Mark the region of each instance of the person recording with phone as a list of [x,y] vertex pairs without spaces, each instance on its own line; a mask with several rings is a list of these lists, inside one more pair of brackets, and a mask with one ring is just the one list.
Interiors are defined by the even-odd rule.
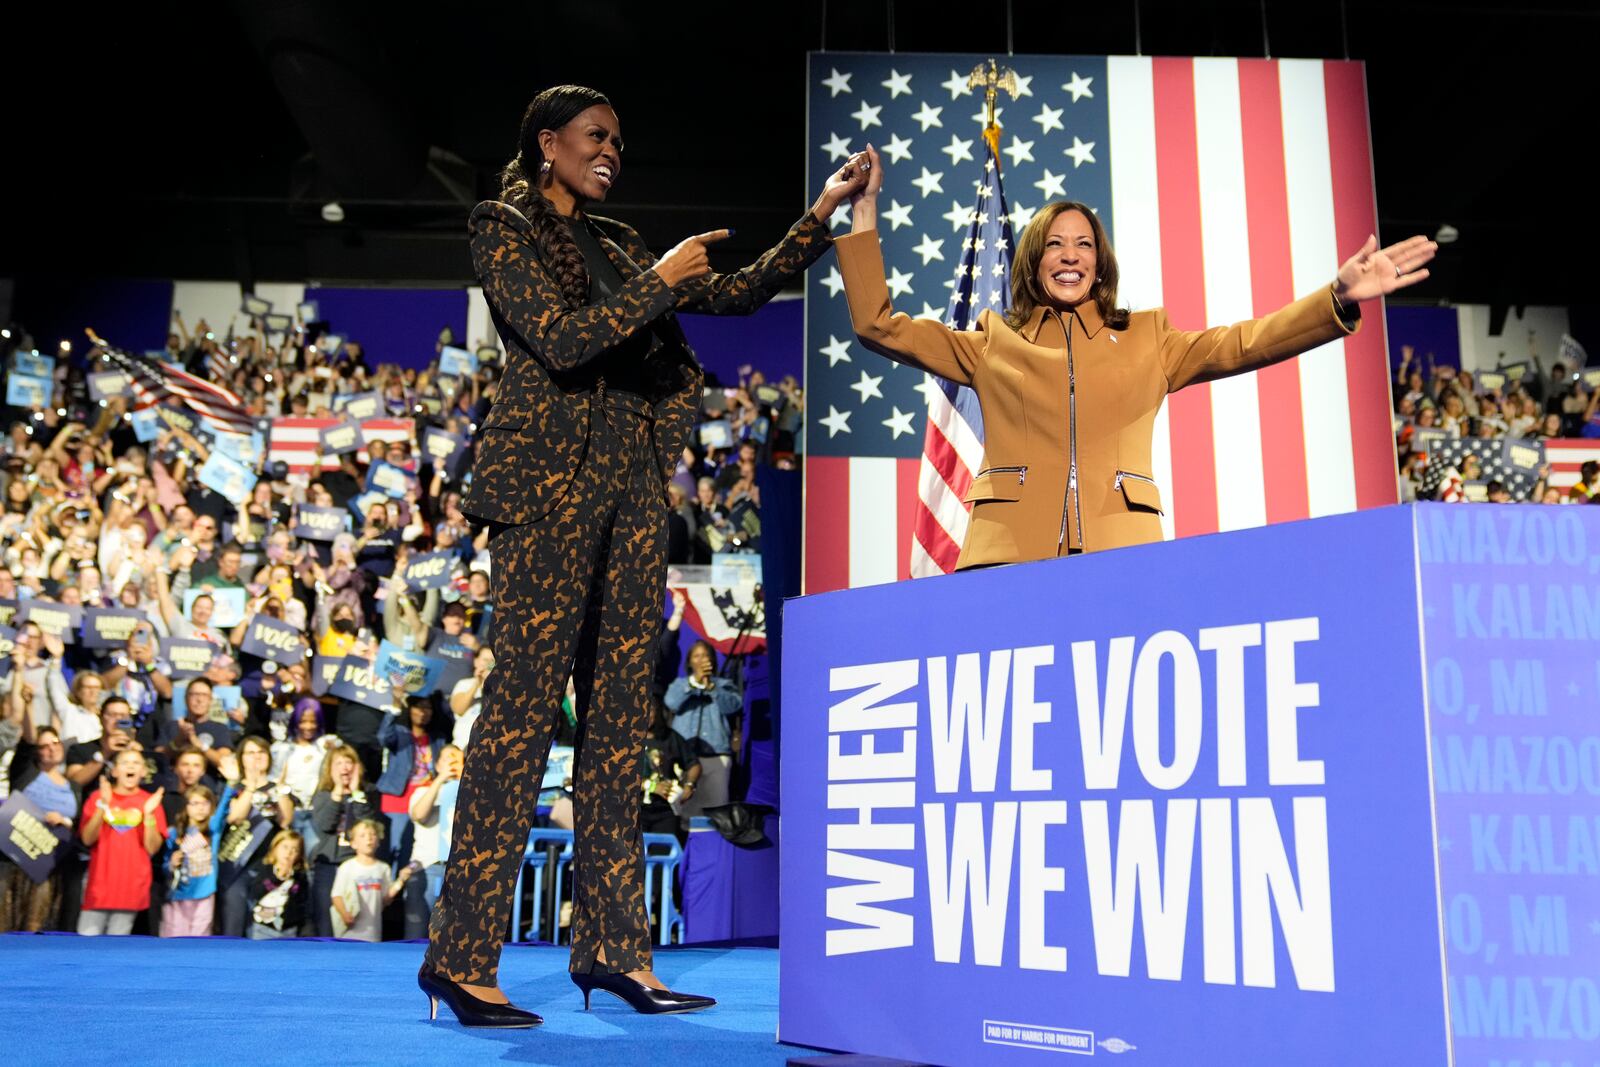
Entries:
[[491,525],[495,663],[466,760],[449,863],[418,982],[434,1006],[443,998],[464,1025],[531,1026],[542,1020],[509,1005],[496,980],[510,897],[567,679],[576,678],[580,729],[574,776],[576,829],[570,974],[585,996],[602,988],[644,1013],[701,1010],[714,1000],[670,991],[653,975],[642,883],[636,750],[649,722],[650,650],[661,608],[665,561],[666,489],[698,412],[703,376],[675,313],[749,314],[774,296],[831,246],[827,220],[852,189],[841,173],[832,175],[814,205],[771,250],[732,275],[711,272],[708,248],[731,234],[719,229],[689,237],[657,259],[632,228],[592,213],[622,176],[624,144],[617,115],[605,95],[568,84],[541,91],[525,111],[514,160],[504,169],[502,197],[473,209],[469,248],[507,356],[493,406],[481,424],[467,510]]

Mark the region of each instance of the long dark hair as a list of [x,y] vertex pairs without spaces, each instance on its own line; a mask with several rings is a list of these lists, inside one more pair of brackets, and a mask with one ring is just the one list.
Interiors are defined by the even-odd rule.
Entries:
[[1011,275],[1012,306],[1005,320],[1014,330],[1027,322],[1037,307],[1047,302],[1038,282],[1037,272],[1045,251],[1046,241],[1055,219],[1067,211],[1077,210],[1087,219],[1093,234],[1099,270],[1091,295],[1105,324],[1114,329],[1125,329],[1128,323],[1129,311],[1117,307],[1117,292],[1120,274],[1115,255],[1097,214],[1088,205],[1073,201],[1056,201],[1045,206],[1033,217],[1017,244]]
[[591,106],[611,106],[607,97],[595,90],[577,85],[556,85],[537,94],[524,112],[520,130],[517,154],[501,172],[502,201],[519,210],[533,225],[537,254],[542,264],[551,271],[569,305],[576,307],[587,303],[589,280],[582,255],[566,225],[542,191],[541,163],[545,160],[537,138],[541,130],[559,130]]

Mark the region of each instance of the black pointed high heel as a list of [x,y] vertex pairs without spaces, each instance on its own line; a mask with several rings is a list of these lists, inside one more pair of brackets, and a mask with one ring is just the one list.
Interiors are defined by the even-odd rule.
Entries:
[[539,1015],[508,1004],[499,1004],[483,1000],[462,989],[460,984],[424,969],[419,969],[417,978],[419,987],[428,996],[430,1008],[429,1021],[437,1020],[438,1001],[443,1000],[450,1008],[462,1026],[488,1028],[527,1028],[542,1024],[543,1020]]
[[583,993],[585,1010],[589,1010],[591,993],[596,990],[607,992],[625,1002],[637,1012],[644,1014],[666,1014],[685,1013],[703,1010],[715,1005],[715,998],[648,987],[622,973],[582,973],[572,972],[569,976]]

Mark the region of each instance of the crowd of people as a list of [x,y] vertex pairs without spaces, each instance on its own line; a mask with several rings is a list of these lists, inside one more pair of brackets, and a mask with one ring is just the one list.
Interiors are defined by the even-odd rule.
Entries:
[[[100,344],[62,344],[45,366],[19,326],[0,331],[4,363],[50,376],[48,401],[9,409],[0,462],[0,794],[17,826],[36,822],[60,842],[46,870],[0,855],[0,929],[172,935],[422,937],[442,882],[456,792],[484,684],[494,669],[491,536],[460,509],[472,464],[433,458],[422,445],[430,428],[471,440],[493,401],[499,367],[489,358],[471,375],[370,364],[358,341],[327,344],[318,324],[229,337],[175,316],[163,362],[225,386],[268,436],[272,419],[333,414],[344,398],[377,392],[383,418],[413,420],[411,436],[329,456],[317,448],[302,467],[244,451],[255,484],[232,495],[201,479],[202,467],[229,435],[174,397],[155,409],[177,414],[140,439],[140,394],[96,398],[88,378],[127,365]],[[772,385],[753,370],[734,386],[707,388],[701,426],[672,480],[668,546],[672,564],[709,563],[713,554],[759,549],[760,466],[792,467],[801,441],[803,398],[792,377]],[[664,593],[654,726],[640,756],[644,830],[682,834],[691,814],[728,801],[744,698],[703,640],[682,654],[683,595]],[[350,515],[345,531],[317,537],[300,522],[305,508],[339,508]],[[257,620],[294,631],[298,654],[285,656],[251,641]],[[376,671],[387,648],[439,664],[437,674]],[[549,821],[571,827],[570,782],[546,780]],[[410,560],[444,553],[444,584],[407,581]],[[570,687],[555,750],[572,744],[580,718]],[[340,689],[339,668],[351,662],[372,667],[366,689]],[[400,472],[375,499],[372,468],[383,464]]]
[[1600,503],[1600,464],[1585,463],[1578,484],[1563,488],[1550,484],[1548,461],[1533,458],[1525,471],[1501,463],[1506,440],[1529,442],[1529,457],[1539,457],[1543,441],[1556,438],[1600,438],[1600,385],[1587,379],[1582,367],[1557,360],[1546,370],[1537,354],[1510,373],[1478,374],[1435,362],[1431,354],[1419,357],[1413,346],[1403,344],[1395,381],[1394,431],[1403,502],[1416,500],[1561,503]]

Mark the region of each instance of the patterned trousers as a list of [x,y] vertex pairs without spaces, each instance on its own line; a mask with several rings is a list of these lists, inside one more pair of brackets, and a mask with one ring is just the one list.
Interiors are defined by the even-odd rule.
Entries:
[[491,539],[495,661],[465,760],[443,889],[431,918],[426,967],[453,981],[494,985],[512,898],[568,676],[573,677],[577,698],[578,734],[573,774],[576,818],[570,968],[590,971],[603,947],[607,970],[623,972],[652,966],[643,892],[639,807],[641,802],[640,753],[651,719],[652,648],[662,607],[665,558],[665,504],[642,402],[614,393],[595,408],[588,451],[565,496],[552,512],[533,523],[503,528]]

